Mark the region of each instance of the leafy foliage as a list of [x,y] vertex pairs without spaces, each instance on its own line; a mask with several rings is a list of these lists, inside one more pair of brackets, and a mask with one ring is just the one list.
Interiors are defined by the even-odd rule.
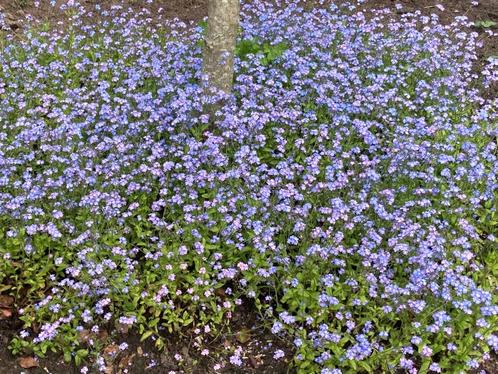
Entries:
[[[192,30],[174,22],[160,29],[145,18],[116,9],[108,15],[113,21],[90,26],[83,24],[83,15],[75,13],[71,28],[65,32],[34,27],[21,38],[0,44],[0,219],[0,293],[14,295],[24,327],[9,345],[14,353],[61,351],[79,364],[100,348],[98,339],[81,338],[109,328],[134,329],[162,349],[167,332],[194,331],[198,348],[228,324],[237,306],[246,302],[255,308],[271,332],[295,344],[294,364],[301,373],[391,372],[399,369],[429,371],[467,370],[497,347],[497,185],[497,103],[479,98],[479,83],[489,84],[494,74],[477,77],[471,68],[476,55],[476,34],[457,32],[468,25],[462,19],[447,27],[415,14],[406,14],[399,24],[380,11],[371,21],[347,7],[305,11],[293,2],[283,11],[262,3],[255,7],[245,6],[237,55],[234,94],[212,119],[201,110],[209,100],[199,83],[201,72],[202,26]],[[240,353],[231,363],[241,364]]]
[[481,21],[477,21],[473,24],[477,27],[484,28],[488,28],[493,27],[497,25],[497,23],[491,20],[479,20]]

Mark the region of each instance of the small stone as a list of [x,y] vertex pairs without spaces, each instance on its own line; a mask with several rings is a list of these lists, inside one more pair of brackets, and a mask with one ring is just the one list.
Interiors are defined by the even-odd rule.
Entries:
[[143,349],[139,346],[138,348],[137,346],[137,354],[141,357],[142,357],[144,352],[143,353]]

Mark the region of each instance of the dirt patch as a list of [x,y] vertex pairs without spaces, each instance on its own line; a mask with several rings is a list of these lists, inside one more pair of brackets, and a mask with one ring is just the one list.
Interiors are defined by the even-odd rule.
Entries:
[[[490,58],[498,58],[498,0],[481,0],[477,1],[464,0],[368,0],[360,7],[366,10],[384,8],[394,9],[397,15],[410,12],[419,11],[425,15],[436,14],[442,24],[449,24],[455,20],[455,17],[461,16],[465,16],[477,25],[468,30],[479,34],[478,40],[482,43],[482,47],[478,49],[478,59],[475,68],[480,71],[484,66],[488,64]],[[482,92],[483,97],[490,99],[498,98],[498,84],[496,83]],[[397,4],[402,6],[398,9]],[[477,2],[477,6],[472,4]]]
[[[186,333],[182,338],[165,334],[167,342],[166,348],[159,352],[154,346],[154,341],[149,339],[142,343],[138,334],[111,331],[109,336],[106,331],[98,336],[86,331],[82,333],[82,337],[98,340],[102,347],[103,368],[106,374],[161,374],[173,372],[178,373],[207,374],[211,373],[242,374],[291,374],[295,372],[288,369],[290,360],[293,354],[290,347],[274,336],[270,336],[266,330],[260,327],[252,307],[240,307],[235,312],[229,327],[224,329],[222,333],[202,345],[202,349],[209,349],[209,354],[203,355],[195,345],[195,332]],[[19,374],[25,371],[21,366],[20,358],[12,356],[6,346],[15,333],[21,329],[22,324],[15,317],[8,320],[0,320],[0,374]],[[66,363],[60,355],[49,354],[47,358],[36,358],[36,366],[29,369],[29,374],[79,374],[82,367],[78,368],[72,363]],[[242,348],[242,364],[237,367],[229,364],[229,357],[238,346]],[[273,359],[273,355],[277,348],[285,352],[285,357],[278,360]],[[96,369],[89,369],[88,374],[97,372]],[[89,368],[93,363],[94,358],[88,361]],[[215,372],[214,367],[219,364],[221,368]],[[31,359],[32,355],[23,357]]]
[[[479,32],[483,46],[479,51],[481,65],[487,61],[491,56],[498,56],[498,36],[490,35],[489,31],[498,32],[498,0],[482,0],[478,1],[458,0],[367,0],[358,8],[367,11],[373,9],[385,8],[394,9],[396,14],[400,15],[408,12],[419,11],[424,15],[436,14],[444,25],[452,22],[456,16],[466,16],[471,20],[482,24],[478,27],[474,27],[472,31]],[[186,22],[197,22],[207,16],[207,0],[153,0],[150,4],[144,0],[84,0],[80,3],[89,8],[93,8],[98,4],[101,8],[100,12],[93,11],[94,19],[114,5],[119,4],[125,8],[129,8],[137,13],[144,9],[148,10],[148,14],[154,19],[170,19],[177,18]],[[59,11],[55,10],[50,4],[50,0],[0,0],[0,11],[7,15],[7,21],[13,30],[22,27],[28,15],[36,20],[47,21],[53,24],[64,21],[64,15]],[[319,0],[302,0],[308,7],[318,6]],[[330,0],[326,2],[349,3],[349,0]],[[57,0],[56,8],[67,0]],[[483,27],[489,21],[494,22],[493,26]]]
[[[94,5],[99,5],[101,9],[101,13],[115,5],[121,5],[125,8],[131,8],[137,13],[143,9],[147,9],[155,17],[161,14],[163,18],[178,18],[184,21],[198,21],[207,15],[207,0],[156,0],[150,3],[150,4],[143,0],[128,0],[124,1],[116,0],[84,0],[79,2],[86,7],[94,9]],[[49,0],[40,0],[36,6],[36,0],[0,0],[0,7],[14,20],[20,25],[24,20],[26,16],[31,15],[34,19],[56,23],[64,20],[63,14],[57,10],[61,5],[67,2],[66,0],[57,0],[55,7],[51,6]],[[95,17],[99,16],[98,12],[95,12]]]

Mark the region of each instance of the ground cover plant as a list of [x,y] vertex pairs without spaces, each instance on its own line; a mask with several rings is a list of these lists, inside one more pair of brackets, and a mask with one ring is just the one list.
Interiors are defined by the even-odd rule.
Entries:
[[[69,31],[38,24],[16,37],[3,34],[0,49],[0,238],[0,293],[15,298],[24,327],[9,345],[14,353],[56,351],[80,365],[91,353],[99,356],[98,333],[110,329],[133,329],[160,348],[167,344],[166,333],[194,332],[199,351],[228,324],[238,305],[248,304],[273,333],[294,344],[293,366],[302,373],[395,372],[459,372],[474,368],[498,347],[497,258],[497,101],[481,99],[479,89],[497,79],[494,61],[481,74],[474,71],[478,34],[462,31],[467,21],[459,17],[453,25],[443,26],[434,18],[409,13],[385,26],[389,13],[380,11],[370,20],[352,6],[334,6],[304,11],[296,2],[281,10],[257,1],[243,7],[234,89],[224,106],[209,116],[204,109],[210,100],[201,88],[202,24],[193,29],[176,20],[159,25],[116,6],[100,23],[89,25],[82,21],[90,15],[72,1],[65,9],[73,19]],[[243,352],[236,350],[230,358],[231,365],[243,365]],[[95,369],[103,365],[100,355]]]

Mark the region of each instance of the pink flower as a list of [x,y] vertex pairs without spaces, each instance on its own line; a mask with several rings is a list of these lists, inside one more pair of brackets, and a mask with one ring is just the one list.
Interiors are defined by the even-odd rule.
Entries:
[[249,267],[248,265],[243,262],[239,262],[237,265],[238,268],[242,271],[246,271]]

